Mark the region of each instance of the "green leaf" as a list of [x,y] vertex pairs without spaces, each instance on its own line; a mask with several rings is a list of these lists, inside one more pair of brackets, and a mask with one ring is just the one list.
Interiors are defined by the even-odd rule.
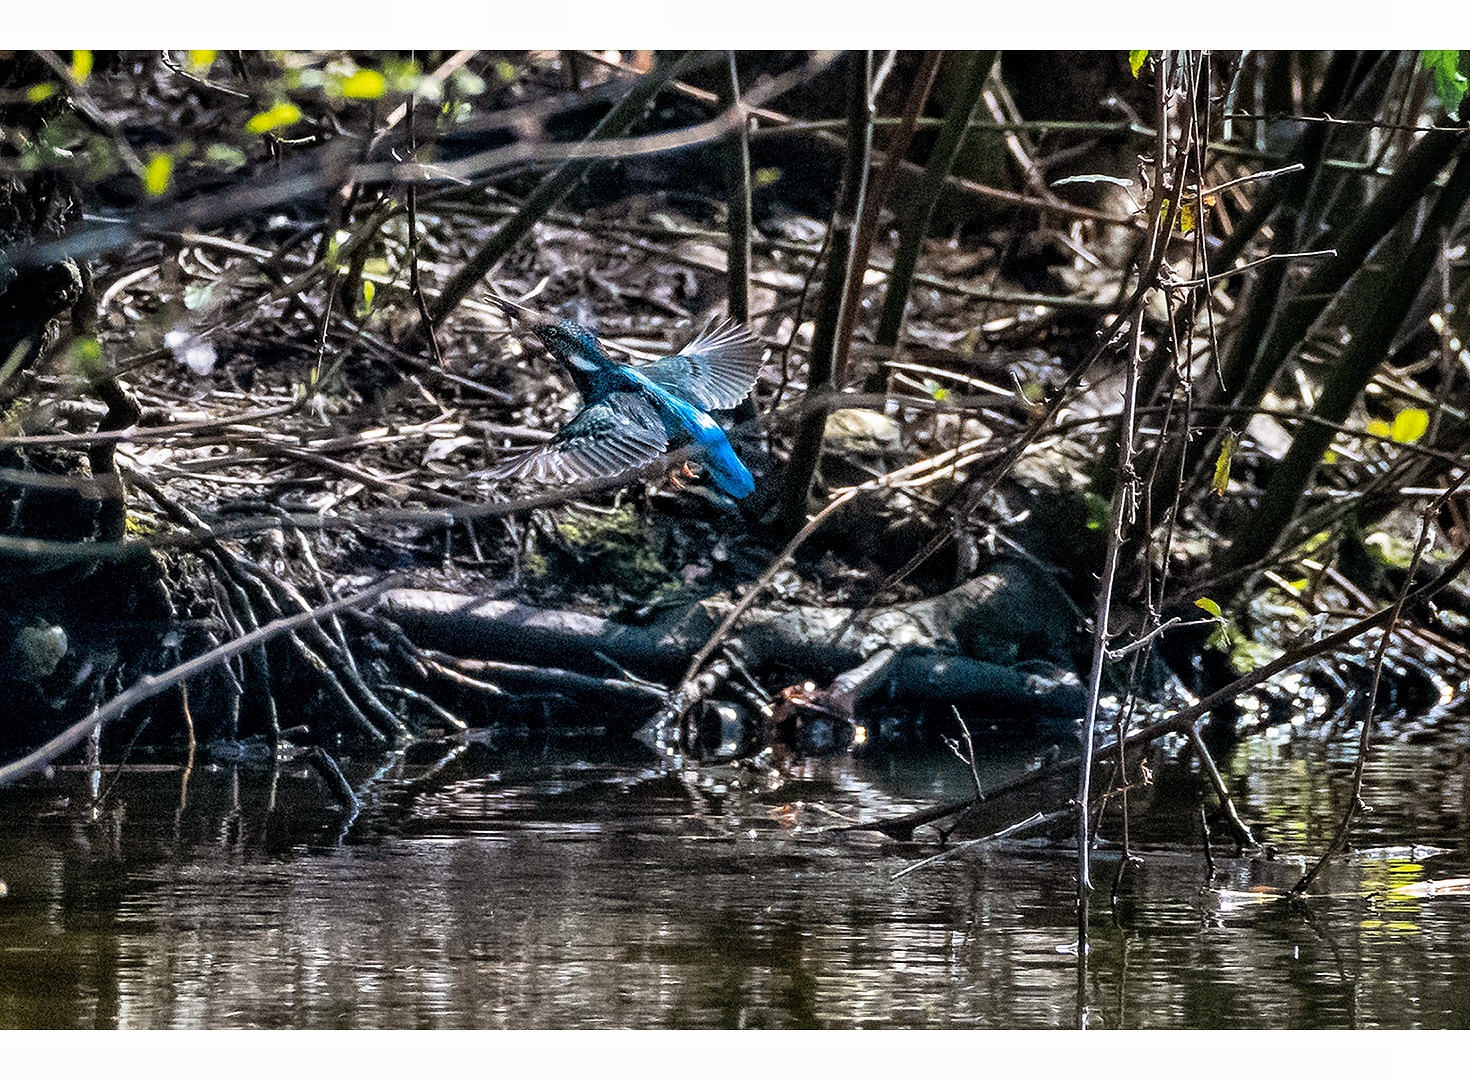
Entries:
[[1459,119],[1458,110],[1470,82],[1459,69],[1460,54],[1459,50],[1424,50],[1423,55],[1423,66],[1433,74],[1436,91],[1448,115],[1453,119]]
[[143,181],[146,193],[150,196],[160,196],[169,190],[173,171],[173,156],[167,152],[159,151],[151,156],[144,170]]
[[1423,436],[1427,431],[1429,423],[1429,416],[1426,410],[1418,408],[1405,408],[1396,415],[1390,427],[1390,437],[1397,443],[1413,443]]
[[369,100],[381,98],[386,91],[386,79],[380,72],[370,69],[360,69],[343,80],[340,89],[343,97],[350,99]]
[[92,70],[94,60],[93,53],[89,50],[74,50],[72,53],[71,74],[74,80],[79,84],[85,83]]
[[1195,605],[1204,610],[1214,618],[1218,620],[1223,618],[1222,610],[1218,604],[1210,598],[1204,597],[1200,597],[1194,601]]
[[299,107],[290,102],[280,102],[268,110],[252,116],[246,123],[246,131],[252,134],[264,134],[292,126],[301,120],[302,115]]
[[102,357],[102,350],[100,341],[95,337],[88,336],[75,338],[70,346],[71,357],[74,361],[86,363],[94,363],[100,361]]
[[95,380],[107,374],[100,341],[94,337],[79,337],[72,342],[67,351],[67,357],[77,374],[86,379]]
[[1128,60],[1132,76],[1136,78],[1139,76],[1141,69],[1149,54],[1149,50],[1130,50],[1128,54]]

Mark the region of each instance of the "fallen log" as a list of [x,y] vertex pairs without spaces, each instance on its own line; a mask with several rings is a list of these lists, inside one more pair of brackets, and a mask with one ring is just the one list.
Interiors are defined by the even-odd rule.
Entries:
[[[1003,564],[941,595],[859,614],[848,608],[804,606],[750,609],[729,643],[751,670],[832,685],[849,711],[880,700],[900,708],[958,707],[969,715],[991,718],[1075,718],[1083,707],[1080,686],[1064,660],[1070,623],[1056,615],[1063,605],[1044,602],[1041,572],[1020,562]],[[707,640],[732,604],[727,596],[707,598],[648,625],[628,625],[597,616],[431,590],[395,589],[384,595],[378,611],[399,625],[417,644],[457,655],[580,672],[607,678],[621,669],[666,684],[678,679],[690,659]]]

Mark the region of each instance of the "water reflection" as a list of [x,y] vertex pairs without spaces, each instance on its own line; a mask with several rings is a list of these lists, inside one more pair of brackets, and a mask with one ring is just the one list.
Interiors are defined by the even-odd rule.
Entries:
[[[736,770],[678,773],[626,746],[434,749],[357,770],[368,786],[363,813],[346,834],[318,779],[308,772],[196,771],[182,811],[177,773],[126,774],[96,821],[89,815],[85,774],[0,794],[0,927],[0,1025],[62,1027],[177,1027],[1074,1026],[1079,1010],[1071,861],[1056,847],[1022,840],[890,880],[892,874],[934,847],[827,829],[836,821],[896,813],[964,793],[967,774],[944,759],[817,762],[782,786]],[[1090,1027],[1470,1026],[1470,895],[1415,895],[1414,883],[1468,875],[1465,756],[1441,746],[1387,745],[1374,763],[1360,843],[1439,846],[1360,853],[1323,877],[1320,896],[1295,909],[1255,902],[1262,887],[1294,880],[1293,863],[1224,862],[1210,881],[1197,851],[1151,852],[1125,875],[1116,908],[1105,897],[1117,861],[1100,855],[1100,893],[1084,990]],[[1309,854],[1332,833],[1351,764],[1339,755],[1256,738],[1242,746],[1232,766],[1243,811],[1283,852]],[[997,760],[995,777],[1019,767]]]

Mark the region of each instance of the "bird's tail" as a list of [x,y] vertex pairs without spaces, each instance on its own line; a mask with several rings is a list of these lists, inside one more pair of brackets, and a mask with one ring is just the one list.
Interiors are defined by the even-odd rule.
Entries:
[[703,442],[698,460],[708,473],[718,489],[736,499],[744,499],[754,492],[754,481],[750,472],[735,454],[727,438],[722,433],[718,439],[710,439]]
[[682,442],[686,440],[691,443],[691,458],[704,467],[719,490],[736,499],[744,499],[754,492],[754,478],[736,455],[723,430],[710,416],[653,383],[635,369],[624,369],[628,377],[642,388],[659,408],[667,429]]

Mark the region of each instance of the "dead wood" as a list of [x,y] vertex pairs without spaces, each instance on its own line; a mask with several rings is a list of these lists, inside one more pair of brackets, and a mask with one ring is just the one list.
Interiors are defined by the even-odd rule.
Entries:
[[[1038,649],[1029,657],[1014,654],[1015,641],[1036,637],[1055,613],[1038,602],[1028,566],[1006,563],[939,596],[864,612],[854,619],[852,609],[808,606],[752,608],[732,641],[751,670],[833,684],[839,712],[855,710],[880,693],[889,701],[918,708],[955,705],[969,713],[992,717],[1073,718],[1081,703],[1076,679],[1060,664],[1061,648]],[[674,681],[732,606],[726,595],[702,600],[648,625],[631,625],[580,613],[424,589],[395,589],[384,595],[379,612],[400,625],[416,644],[457,655],[608,677],[613,665],[663,683]],[[985,629],[998,620],[1007,625],[1010,654],[1002,661],[972,652],[990,653],[995,640]]]

